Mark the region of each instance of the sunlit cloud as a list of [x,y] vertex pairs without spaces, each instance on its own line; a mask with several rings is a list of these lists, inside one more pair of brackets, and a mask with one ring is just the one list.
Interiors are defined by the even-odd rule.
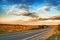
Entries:
[[21,10],[14,13],[14,15],[16,15],[21,16],[22,14],[22,16],[29,13],[27,12],[29,11]]

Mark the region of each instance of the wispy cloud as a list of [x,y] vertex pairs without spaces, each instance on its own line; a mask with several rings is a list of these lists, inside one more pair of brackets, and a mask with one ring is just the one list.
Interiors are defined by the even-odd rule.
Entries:
[[40,13],[41,12],[49,11],[50,10],[49,6],[45,6],[38,8],[36,12]]
[[10,0],[1,0],[5,3],[9,1]]
[[29,5],[30,6],[28,6],[24,4],[14,4],[16,5],[12,5],[8,11],[7,14],[11,14],[12,11],[12,14],[15,10],[16,13],[16,11],[27,10],[28,11],[30,7],[33,7]]

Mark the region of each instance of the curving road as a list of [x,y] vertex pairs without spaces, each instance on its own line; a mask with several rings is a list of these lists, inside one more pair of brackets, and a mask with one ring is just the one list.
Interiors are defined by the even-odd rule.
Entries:
[[[26,32],[17,32],[17,33],[10,33],[10,34],[0,34],[0,40],[35,40],[35,37],[38,40],[41,38],[42,40],[44,37],[48,37],[49,35],[46,35],[49,34],[49,32],[51,32],[53,29],[52,28],[47,28],[47,29],[40,29],[40,30],[31,30],[31,31],[26,31]],[[38,39],[38,38],[40,38]]]

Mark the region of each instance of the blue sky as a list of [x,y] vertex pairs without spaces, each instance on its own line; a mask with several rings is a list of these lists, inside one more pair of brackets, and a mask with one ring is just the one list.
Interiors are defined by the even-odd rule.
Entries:
[[[5,18],[5,16],[9,18],[16,18],[17,17],[17,18],[21,18],[13,15],[6,16],[6,14],[11,9],[12,6],[15,6],[14,10],[17,9],[19,10],[19,9],[21,10],[24,9],[24,10],[29,10],[30,12],[36,12],[37,11],[36,15],[37,15],[43,18],[45,17],[57,16],[57,15],[60,15],[60,0],[0,0],[0,18]],[[26,7],[22,7],[21,9],[20,5],[26,6]],[[48,10],[45,10],[46,7]],[[15,5],[16,5],[16,6]],[[27,7],[27,8],[26,8]]]

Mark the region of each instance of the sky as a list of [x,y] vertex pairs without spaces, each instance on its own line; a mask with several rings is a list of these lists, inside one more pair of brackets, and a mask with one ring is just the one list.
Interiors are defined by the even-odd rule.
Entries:
[[[42,18],[47,18],[52,16],[56,16],[60,15],[60,0],[0,0],[0,19],[3,20],[7,20],[5,21],[10,20],[14,20],[23,19],[21,20],[25,19],[25,20],[30,18],[32,17],[23,16],[19,16],[13,15],[17,12],[18,14],[18,12],[23,11],[23,13],[25,9],[25,11],[34,12],[35,12],[37,16],[41,17]],[[7,16],[7,14],[8,14],[8,15]]]

